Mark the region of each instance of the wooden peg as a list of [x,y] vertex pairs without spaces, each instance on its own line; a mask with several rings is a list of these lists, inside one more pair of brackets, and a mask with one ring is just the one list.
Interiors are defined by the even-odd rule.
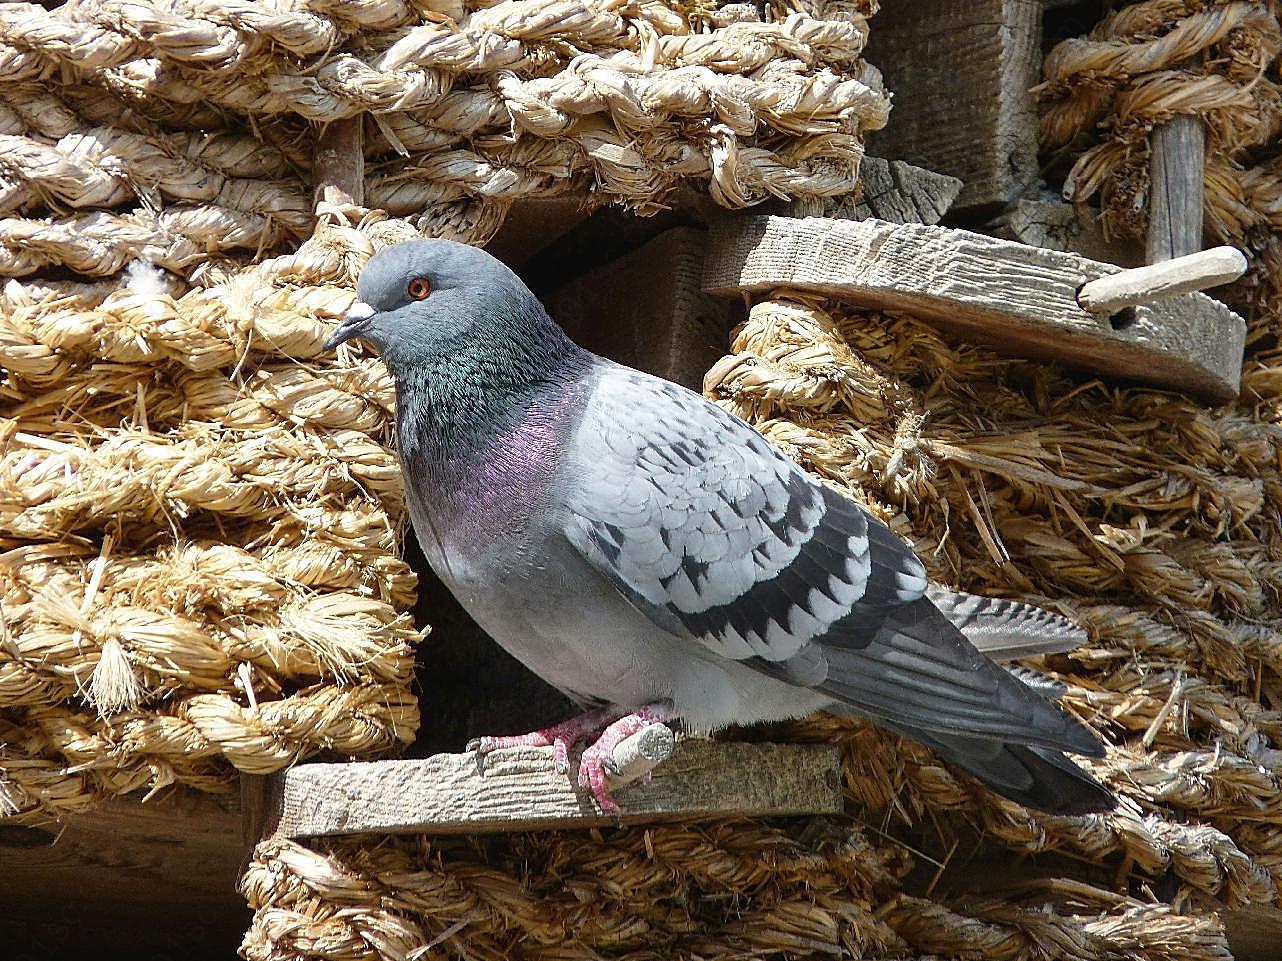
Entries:
[[1093,313],[1109,313],[1128,307],[1202,290],[1234,281],[1244,274],[1248,266],[1246,257],[1235,247],[1221,246],[1108,275],[1086,283],[1078,292],[1077,300],[1082,308]]
[[606,766],[606,781],[611,788],[616,788],[640,779],[670,757],[675,745],[675,735],[667,725],[656,722],[635,733],[618,744],[611,753],[610,761]]

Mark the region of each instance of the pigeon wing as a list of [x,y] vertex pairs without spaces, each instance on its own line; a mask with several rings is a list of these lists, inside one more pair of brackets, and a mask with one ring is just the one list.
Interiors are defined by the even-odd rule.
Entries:
[[876,721],[955,734],[1011,739],[1096,754],[1094,737],[982,655],[925,599],[926,571],[906,545],[856,504],[817,483],[745,423],[688,390],[632,370],[603,363],[571,447],[576,474],[565,495],[567,538],[635,607],[666,631],[788,682],[822,691]]

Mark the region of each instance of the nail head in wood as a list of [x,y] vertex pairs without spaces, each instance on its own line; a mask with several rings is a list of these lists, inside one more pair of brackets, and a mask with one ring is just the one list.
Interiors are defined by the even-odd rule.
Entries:
[[1120,309],[1210,288],[1236,280],[1247,271],[1248,261],[1241,251],[1229,246],[1221,246],[1141,267],[1124,270],[1086,283],[1079,291],[1077,299],[1082,308],[1092,312],[1112,312]]
[[301,837],[367,833],[447,834],[562,829],[736,815],[767,816],[841,813],[840,750],[833,744],[792,745],[712,742],[693,738],[677,742],[670,757],[656,768],[650,782],[630,784],[615,793],[622,812],[619,817],[604,816],[589,793],[577,789],[575,771],[556,772],[551,748],[520,747],[492,752],[481,767],[475,754],[440,755],[420,760],[302,764],[274,778],[272,825],[276,836]]
[[606,766],[606,778],[609,788],[615,789],[638,780],[654,770],[657,766],[671,757],[675,746],[675,734],[666,724],[656,722],[633,734],[616,745]]

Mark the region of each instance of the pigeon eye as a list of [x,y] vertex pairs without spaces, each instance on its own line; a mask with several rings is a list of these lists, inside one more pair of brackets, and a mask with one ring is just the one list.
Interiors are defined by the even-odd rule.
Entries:
[[431,291],[431,286],[427,279],[422,277],[415,277],[409,281],[407,288],[407,292],[410,297],[415,300],[423,300],[427,298]]

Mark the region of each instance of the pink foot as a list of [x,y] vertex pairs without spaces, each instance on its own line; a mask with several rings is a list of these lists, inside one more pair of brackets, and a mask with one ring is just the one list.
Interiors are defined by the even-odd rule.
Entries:
[[669,711],[665,705],[653,704],[644,707],[609,724],[594,743],[584,750],[579,764],[578,781],[580,787],[590,790],[603,812],[612,815],[620,814],[620,810],[609,790],[606,782],[607,770],[614,748],[625,739],[654,723],[668,721]]
[[500,749],[525,746],[552,746],[554,750],[554,763],[558,772],[563,773],[568,770],[568,755],[574,745],[602,733],[619,714],[611,709],[601,709],[577,716],[555,725],[526,734],[510,736],[485,736],[469,742],[467,749],[483,756]]

